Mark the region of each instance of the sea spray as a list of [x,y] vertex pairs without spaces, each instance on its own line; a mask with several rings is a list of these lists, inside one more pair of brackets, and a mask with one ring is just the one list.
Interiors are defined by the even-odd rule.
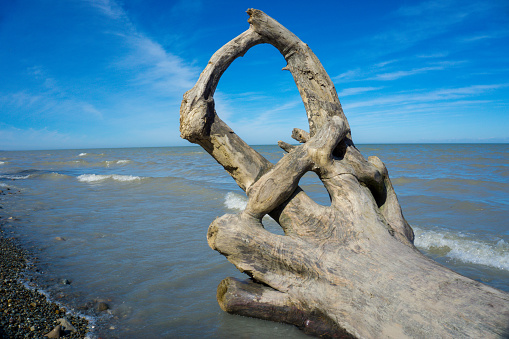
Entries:
[[247,205],[248,200],[246,196],[242,196],[238,194],[232,192],[228,192],[225,197],[224,205],[229,209],[236,210],[240,211],[244,209]]

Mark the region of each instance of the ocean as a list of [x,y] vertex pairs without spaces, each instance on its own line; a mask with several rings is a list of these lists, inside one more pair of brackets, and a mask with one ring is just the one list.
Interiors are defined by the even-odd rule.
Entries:
[[[90,319],[92,328],[91,337],[148,338],[270,338],[307,337],[293,326],[230,315],[221,310],[216,301],[216,287],[226,276],[245,277],[222,256],[208,247],[206,237],[208,225],[219,215],[239,212],[246,204],[246,195],[215,160],[199,147],[185,147],[26,151],[0,151],[0,214],[6,233],[32,252],[34,269],[27,272],[27,283],[47,293],[49,298]],[[376,155],[386,164],[405,216],[416,234],[415,244],[425,255],[470,278],[509,292],[509,144],[407,144],[403,145],[358,145],[364,157]],[[318,203],[329,204],[328,194],[314,173],[308,173],[301,179],[300,186]],[[276,146],[254,146],[261,154],[274,163],[285,153]],[[87,307],[95,300],[105,301],[111,309],[98,314]],[[282,234],[276,223],[266,216],[264,222],[271,231]]]

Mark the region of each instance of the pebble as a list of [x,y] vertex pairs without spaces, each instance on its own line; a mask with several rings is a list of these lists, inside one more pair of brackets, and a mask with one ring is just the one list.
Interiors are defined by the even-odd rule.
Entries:
[[60,324],[61,327],[66,331],[70,331],[74,333],[78,331],[77,330],[66,318],[61,318],[57,320]]
[[57,325],[53,330],[48,333],[43,336],[45,336],[49,338],[60,338],[62,336],[63,332],[61,328],[61,325]]
[[99,312],[105,311],[109,309],[110,308],[108,304],[104,302],[98,302],[96,306],[96,310]]
[[[0,226],[0,338],[43,338],[51,333],[60,325],[60,338],[82,338],[86,336],[88,323],[85,319],[68,314],[58,305],[47,300],[45,296],[35,290],[26,288],[20,281],[23,276],[23,271],[27,269],[27,260],[28,254],[17,246],[13,240],[6,238]],[[57,320],[64,319],[63,315],[70,326],[68,327]]]

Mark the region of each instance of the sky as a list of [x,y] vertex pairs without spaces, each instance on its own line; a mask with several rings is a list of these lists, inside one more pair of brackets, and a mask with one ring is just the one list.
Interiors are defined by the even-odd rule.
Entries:
[[[306,42],[320,60],[333,82],[352,130],[355,144],[392,143],[509,142],[509,0],[369,1],[295,1],[105,0],[0,0],[0,150],[75,149],[122,147],[151,147],[192,145],[179,137],[179,110],[183,93],[192,87],[214,52],[230,40],[249,28],[247,8],[261,9]],[[287,62],[272,45],[258,45],[233,63],[221,79],[214,97],[218,115],[249,144],[275,144],[279,140],[290,142],[293,127],[308,129],[305,110],[291,74],[282,70]]]

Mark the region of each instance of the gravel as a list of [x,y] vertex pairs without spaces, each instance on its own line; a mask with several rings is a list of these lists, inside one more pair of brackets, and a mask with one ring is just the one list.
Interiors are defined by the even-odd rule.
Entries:
[[73,315],[60,305],[49,301],[46,296],[35,289],[29,288],[22,283],[24,277],[23,272],[28,268],[27,261],[29,254],[19,246],[17,246],[14,240],[6,236],[0,223],[0,338],[47,338],[44,336],[60,325],[60,338],[85,338],[87,331],[88,321],[83,318]]

